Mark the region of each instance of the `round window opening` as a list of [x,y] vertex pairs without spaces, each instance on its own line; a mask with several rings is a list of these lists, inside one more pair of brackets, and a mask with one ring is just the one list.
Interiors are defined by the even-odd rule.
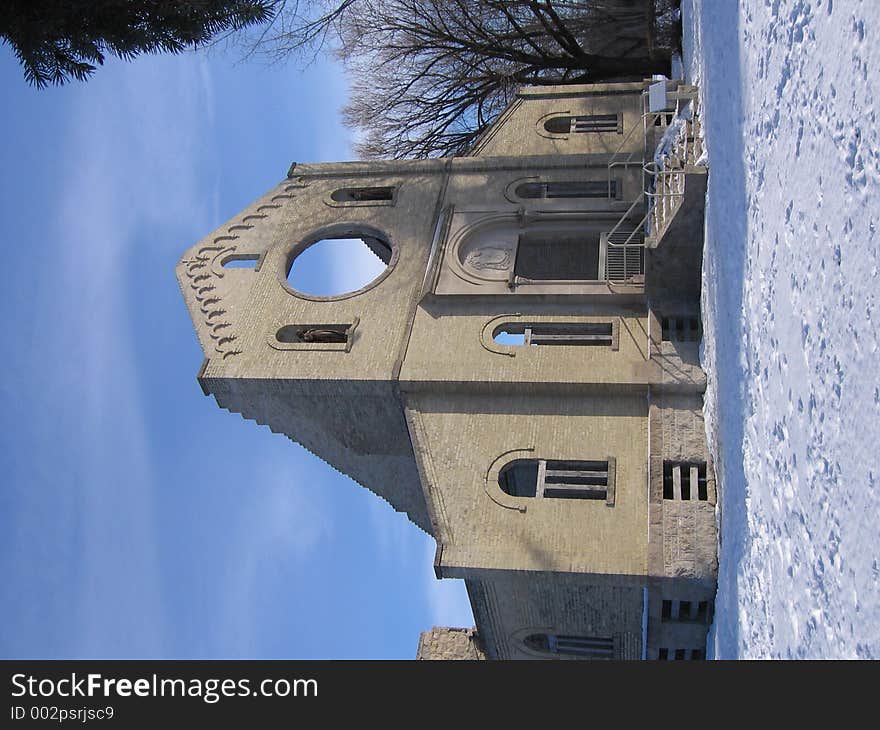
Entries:
[[309,245],[292,259],[286,276],[288,285],[297,292],[314,297],[338,297],[353,294],[375,283],[386,275],[392,261],[393,250],[389,242],[378,235],[353,233],[345,237],[323,238]]

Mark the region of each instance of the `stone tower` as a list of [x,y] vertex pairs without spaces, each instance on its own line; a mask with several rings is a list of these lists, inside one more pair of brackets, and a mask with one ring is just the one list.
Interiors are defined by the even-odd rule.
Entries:
[[[437,540],[435,574],[464,579],[477,623],[475,633],[436,630],[422,637],[419,657],[461,655],[465,658],[702,658],[716,578],[715,485],[701,415],[705,378],[699,366],[702,219],[706,172],[700,165],[693,89],[673,82],[645,83],[526,88],[467,156],[432,160],[293,165],[286,180],[184,254],[176,272],[206,357],[197,379],[219,405],[285,434],[392,505]],[[386,265],[382,274],[361,289],[332,297],[312,296],[290,286],[288,273],[305,250],[323,238],[360,240]],[[662,137],[664,154],[650,161]]]

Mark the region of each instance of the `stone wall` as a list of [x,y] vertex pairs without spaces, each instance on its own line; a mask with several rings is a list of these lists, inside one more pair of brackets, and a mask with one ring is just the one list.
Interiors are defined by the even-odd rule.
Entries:
[[[628,151],[634,149],[640,152],[644,142],[641,132],[642,119],[641,94],[643,87],[641,83],[608,84],[524,87],[508,110],[477,144],[472,154],[487,156],[519,154],[526,150],[531,154],[553,154],[560,155],[584,153],[614,154],[621,146]],[[555,117],[601,115],[619,115],[619,125],[612,131],[597,133],[573,133],[548,131],[544,123]],[[630,136],[633,126],[638,129]]]
[[[492,394],[429,392],[407,394],[407,416],[427,501],[434,505],[434,533],[442,547],[438,570],[442,576],[460,577],[469,567],[645,576],[647,572],[647,405],[645,394],[538,395],[521,388]],[[614,500],[515,497],[503,492],[497,480],[501,469],[514,459],[601,460],[615,459]]]
[[475,629],[443,627],[435,627],[430,630],[423,632],[420,636],[416,657],[417,660],[484,660],[486,657]]
[[[648,258],[647,282],[607,283],[597,247],[641,192],[641,167],[607,167],[616,151],[641,153],[641,84],[525,88],[468,158],[293,165],[287,179],[187,252],[177,266],[178,278],[206,358],[198,380],[218,404],[290,437],[390,503],[437,539],[436,574],[466,579],[478,629],[435,628],[421,635],[418,658],[582,658],[591,652],[555,652],[554,642],[599,642],[609,659],[651,658],[698,658],[711,612],[716,568],[714,506],[717,501],[701,411],[705,377],[699,366],[698,338],[665,339],[661,330],[664,316],[699,318],[700,214],[687,214]],[[295,290],[286,279],[289,267],[318,239],[360,236],[388,264],[384,274],[357,291],[326,298]],[[498,482],[502,469],[518,460],[568,479],[607,480],[606,491],[587,490],[527,495]],[[554,342],[550,331],[539,346],[514,346],[494,339],[498,331],[527,326],[602,333],[602,343]],[[705,467],[704,498],[681,499],[685,481]],[[603,131],[584,133],[559,125],[570,117],[592,117]],[[285,339],[305,326],[338,337],[318,342]],[[676,463],[674,498],[666,495],[669,479],[664,462]],[[251,269],[227,268],[235,259],[253,262]]]
[[640,659],[642,652],[642,629],[644,594],[643,583],[638,579],[618,576],[604,578],[586,575],[516,571],[485,571],[473,570],[466,583],[480,634],[485,634],[488,659],[574,659],[586,657],[545,651],[530,646],[529,637],[537,634],[599,639],[610,642],[611,652],[607,659]]

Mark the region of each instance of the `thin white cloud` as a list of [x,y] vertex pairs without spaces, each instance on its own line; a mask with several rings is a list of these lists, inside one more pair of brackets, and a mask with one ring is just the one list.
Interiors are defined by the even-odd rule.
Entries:
[[258,658],[265,650],[266,642],[271,639],[255,619],[267,593],[263,586],[277,587],[272,584],[268,572],[280,566],[296,569],[314,560],[321,545],[333,539],[332,527],[327,517],[330,509],[324,496],[328,490],[319,466],[303,460],[308,458],[305,452],[299,452],[287,444],[281,444],[281,449],[266,450],[274,456],[256,468],[248,495],[243,495],[237,530],[229,539],[229,552],[227,556],[228,574],[220,600],[222,608],[217,626],[219,634],[217,645],[229,646],[232,656]]
[[341,109],[348,96],[348,81],[340,64],[323,61],[317,64],[317,71],[320,75],[321,90],[316,101],[343,100],[334,108],[325,108],[322,112],[318,110],[312,117],[313,123],[310,138],[313,155],[311,161],[336,161],[352,159],[352,134],[341,122]]
[[[204,58],[192,54],[177,58],[162,56],[152,59],[152,64],[136,64],[124,69],[121,79],[120,98],[125,110],[126,122],[131,128],[125,139],[128,162],[127,179],[137,202],[135,206],[141,226],[146,220],[162,225],[186,220],[199,237],[213,222],[204,194],[206,172],[216,172],[216,153],[205,145],[206,138],[210,138],[214,117],[214,93],[210,67]],[[188,243],[177,240],[156,240],[155,245],[169,246],[173,254],[179,254]]]
[[[64,197],[46,203],[55,233],[46,244],[53,267],[44,275],[33,314],[36,329],[51,334],[30,350],[34,376],[57,377],[65,384],[48,404],[57,418],[69,423],[67,451],[75,456],[62,488],[73,497],[69,503],[72,514],[58,516],[59,523],[78,535],[75,593],[65,601],[74,617],[70,651],[71,656],[163,656],[168,648],[158,553],[154,477],[149,435],[138,390],[140,364],[133,346],[136,338],[150,338],[149,331],[132,331],[130,265],[144,232],[165,216],[204,217],[194,175],[180,172],[197,168],[197,140],[206,118],[199,110],[209,75],[196,58],[191,65],[148,59],[138,64],[109,64],[88,84],[78,88],[69,119],[65,156],[57,162]],[[54,434],[51,411],[43,423],[48,435]]]

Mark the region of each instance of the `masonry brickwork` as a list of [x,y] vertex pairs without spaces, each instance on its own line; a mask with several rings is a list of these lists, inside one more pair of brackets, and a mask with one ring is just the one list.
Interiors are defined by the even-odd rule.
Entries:
[[[718,500],[701,415],[705,377],[699,365],[699,285],[705,168],[675,165],[646,183],[646,163],[673,113],[647,109],[647,83],[526,88],[468,156],[436,160],[294,164],[286,180],[184,254],[176,272],[206,358],[198,381],[220,406],[283,433],[393,506],[437,540],[437,578],[464,578],[477,624],[474,629],[433,628],[420,639],[418,658],[561,659],[701,658],[717,573],[714,508]],[[359,290],[328,297],[308,295],[290,286],[288,272],[305,249],[327,238],[360,238],[386,265],[384,273]],[[676,191],[665,200],[666,219],[646,215],[661,178]],[[693,90],[670,81],[666,89],[671,99],[692,99]]]
[[435,627],[421,634],[417,651],[416,659],[423,660],[484,660],[486,657],[475,629],[440,627]]

